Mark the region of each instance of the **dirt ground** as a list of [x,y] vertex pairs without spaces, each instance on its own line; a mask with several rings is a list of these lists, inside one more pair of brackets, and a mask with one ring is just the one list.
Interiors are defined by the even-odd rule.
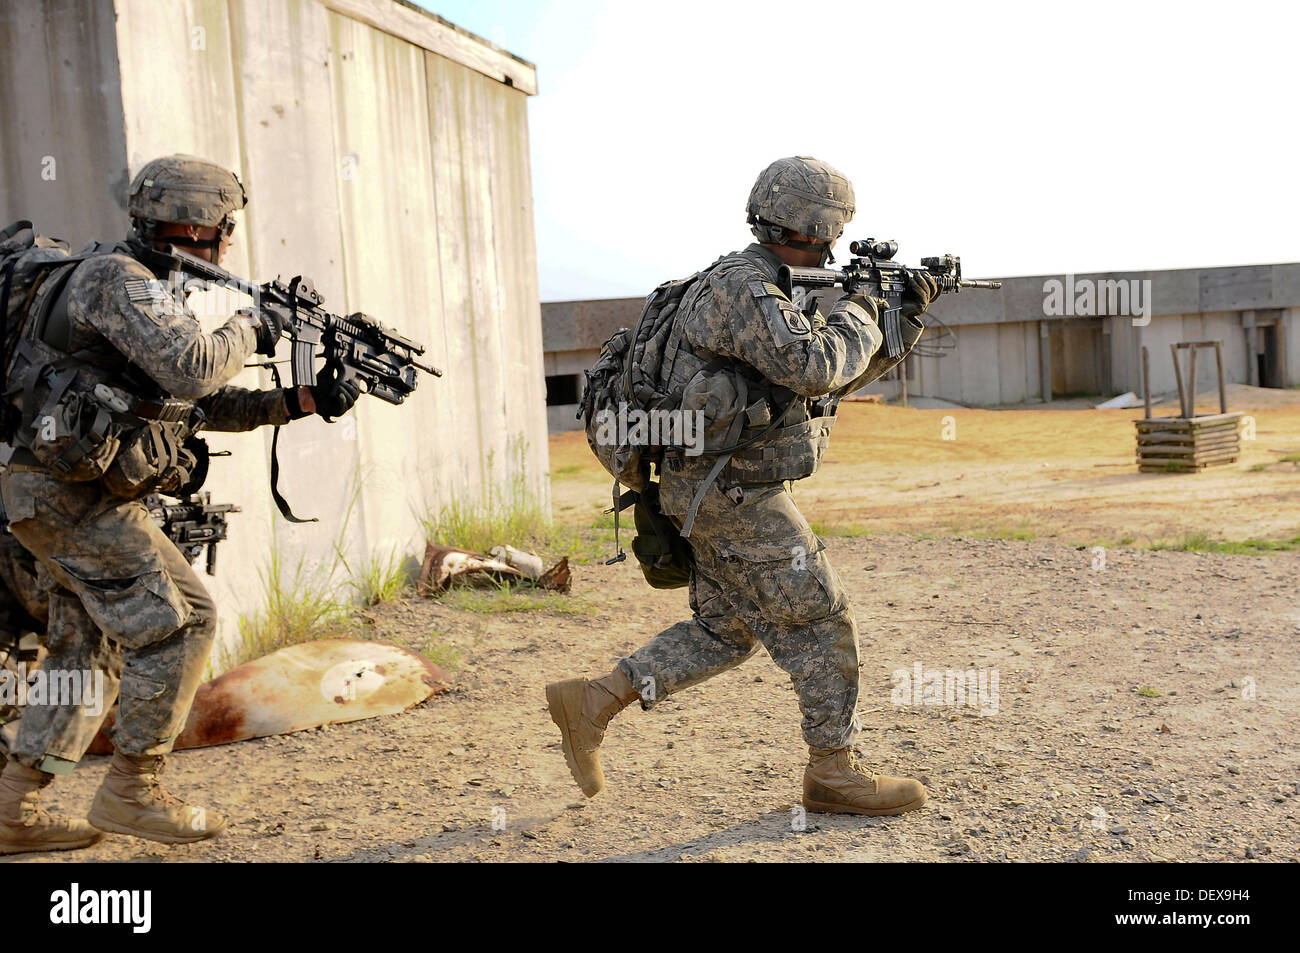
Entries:
[[[1300,533],[1300,464],[1277,462],[1286,455],[1300,453],[1300,392],[1233,386],[1229,407],[1252,418],[1254,439],[1243,439],[1239,462],[1193,474],[1143,474],[1134,466],[1138,410],[1040,410],[914,409],[875,404],[843,404],[821,471],[796,486],[795,495],[807,517],[833,530],[1038,537],[1090,545],[1129,542],[1141,547],[1199,532],[1230,539],[1293,537]],[[552,438],[553,504],[557,519],[590,520],[608,504],[610,482],[593,462],[582,431]],[[1218,410],[1203,399],[1198,409],[1202,414]],[[1175,414],[1172,407],[1156,408],[1156,416]]]
[[[433,635],[460,653],[453,690],[402,715],[174,755],[169,772],[174,789],[231,816],[228,832],[209,843],[172,848],[112,835],[92,849],[40,860],[483,861],[1300,860],[1300,551],[1250,556],[1146,550],[1149,543],[1197,532],[1228,540],[1300,536],[1300,467],[1278,459],[1300,449],[1300,405],[1252,409],[1257,433],[1238,464],[1197,475],[1139,475],[1133,466],[1133,411],[934,411],[847,405],[822,473],[797,488],[796,498],[827,533],[829,550],[858,616],[861,644],[861,756],[879,771],[921,777],[931,793],[925,809],[896,819],[799,815],[802,761],[798,706],[787,679],[765,654],[646,713],[632,708],[614,721],[604,749],[607,789],[587,802],[570,779],[541,692],[547,680],[600,672],[687,611],[685,593],[650,591],[632,564],[576,566],[573,596],[553,596],[544,611],[480,613],[413,598],[381,606],[367,634],[419,649]],[[609,492],[578,433],[552,440],[556,518],[590,526]],[[983,704],[901,704],[895,685],[919,664],[924,672],[975,670],[998,682]],[[76,773],[48,790],[55,809],[85,811],[107,761],[90,757]],[[943,440],[944,416],[952,416],[956,439]]]

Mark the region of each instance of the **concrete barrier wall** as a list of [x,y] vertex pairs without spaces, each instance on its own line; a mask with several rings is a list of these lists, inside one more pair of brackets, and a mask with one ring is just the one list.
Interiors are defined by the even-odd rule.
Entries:
[[[196,153],[239,171],[251,197],[226,266],[258,280],[306,273],[335,312],[365,311],[428,346],[427,358],[446,372],[441,381],[428,377],[401,408],[364,397],[350,416],[331,426],[314,417],[283,429],[280,441],[281,487],[300,515],[320,517],[319,523],[291,526],[275,517],[267,486],[271,431],[210,437],[212,446],[234,454],[214,462],[209,485],[215,497],[240,504],[213,588],[223,611],[223,636],[232,637],[237,616],[261,606],[259,577],[275,547],[291,568],[300,556],[309,568],[330,563],[339,540],[352,562],[373,554],[417,554],[422,545],[419,519],[455,499],[479,500],[521,467],[531,492],[548,507],[546,417],[524,82],[508,85],[491,75],[490,62],[531,77],[531,68],[391,0],[101,0],[79,36],[67,40],[49,21],[66,4],[45,0],[45,25],[33,14],[26,37],[53,30],[57,43],[45,43],[45,64],[73,49],[116,50],[82,66],[96,74],[67,84],[72,100],[120,98],[120,121],[108,114],[101,128],[59,124],[39,148],[67,155],[87,174],[105,164],[87,185],[31,203],[31,150],[7,111],[2,118],[6,160],[0,209],[8,219],[32,204],[31,218],[71,227],[74,241],[121,235],[127,227],[122,193],[109,194],[105,181],[121,185],[148,159],[170,152]],[[472,67],[410,41],[443,44],[460,60],[481,55],[490,66]],[[4,87],[29,109],[31,83],[7,77]],[[236,383],[270,387],[267,371],[249,370]],[[15,141],[23,142],[17,167],[8,158]],[[41,55],[23,61],[39,75]]]

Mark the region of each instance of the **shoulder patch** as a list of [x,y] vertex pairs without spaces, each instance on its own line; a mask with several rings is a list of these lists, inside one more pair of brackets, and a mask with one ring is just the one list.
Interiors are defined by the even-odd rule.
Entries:
[[163,299],[165,293],[159,282],[154,280],[136,277],[124,278],[124,285],[129,301],[146,304]]
[[154,323],[162,327],[168,327],[174,318],[185,316],[185,311],[172,295],[166,283],[159,280],[133,276],[123,279],[123,286],[129,301],[147,314]]
[[777,346],[782,347],[806,338],[812,333],[812,327],[806,316],[787,298],[777,285],[767,280],[752,280],[747,283],[748,290],[757,301]]

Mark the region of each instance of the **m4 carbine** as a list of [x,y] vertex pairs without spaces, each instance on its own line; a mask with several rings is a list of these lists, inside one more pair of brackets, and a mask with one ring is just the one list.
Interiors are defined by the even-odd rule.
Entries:
[[924,271],[938,283],[940,292],[958,292],[965,288],[997,290],[1001,288],[1001,281],[962,279],[960,257],[950,255],[922,258],[920,269],[909,268],[892,260],[898,249],[896,241],[868,240],[851,242],[850,251],[855,257],[842,270],[782,265],[777,283],[792,300],[795,288],[811,289],[841,286],[847,294],[857,294],[885,300],[889,306],[881,316],[881,328],[884,338],[883,350],[888,359],[900,358],[907,349],[902,326],[902,304],[911,273]]
[[141,248],[143,259],[157,261],[212,284],[230,288],[251,296],[259,309],[277,311],[286,316],[293,344],[291,365],[294,387],[316,385],[315,348],[322,347],[326,366],[334,370],[339,379],[358,382],[363,391],[392,404],[400,404],[417,387],[417,370],[441,378],[441,370],[417,359],[425,353],[425,348],[361,312],[341,317],[322,309],[323,298],[310,279],[300,276],[287,281],[278,279],[258,285],[173,247],[164,253]]

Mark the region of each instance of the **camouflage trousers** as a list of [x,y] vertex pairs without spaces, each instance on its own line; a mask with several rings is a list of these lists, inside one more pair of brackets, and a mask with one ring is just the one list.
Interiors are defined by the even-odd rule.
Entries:
[[[19,678],[38,661],[39,651],[23,644],[29,634],[35,634],[42,643],[48,619],[48,598],[37,586],[35,560],[5,529],[0,529],[0,679],[6,680],[0,687],[14,686]],[[21,716],[21,708],[6,693],[0,695],[0,727]],[[7,755],[7,738],[0,732],[0,763]]]
[[76,673],[102,678],[102,691],[91,708],[86,697],[51,699],[24,709],[12,755],[21,762],[36,767],[48,756],[75,764],[93,740],[116,696],[119,707],[112,740],[117,748],[127,754],[165,754],[182,730],[215,637],[216,609],[203,584],[175,545],[156,526],[141,503],[121,501],[105,493],[97,482],[67,483],[41,472],[10,472],[0,478],[0,487],[13,536],[37,558],[42,585],[48,590],[47,656],[41,668],[51,683]]
[[[690,539],[696,559],[688,589],[693,618],[668,627],[637,652],[620,661],[620,667],[641,692],[644,709],[668,696],[738,665],[764,646],[776,664],[789,674],[800,701],[803,739],[814,748],[850,747],[857,734],[858,660],[856,623],[838,577],[824,553],[824,547],[797,508],[784,482],[732,488],[730,497],[715,483],[702,498]],[[670,472],[661,484],[660,499],[663,508],[679,525],[696,485],[686,482],[676,485]]]

